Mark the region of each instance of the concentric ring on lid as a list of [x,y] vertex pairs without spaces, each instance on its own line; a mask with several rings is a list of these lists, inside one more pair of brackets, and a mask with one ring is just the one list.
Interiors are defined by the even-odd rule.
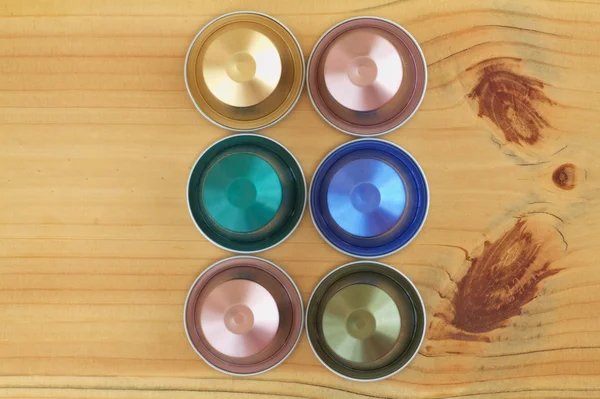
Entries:
[[205,237],[216,245],[229,250],[242,253],[250,253],[265,250],[282,242],[293,232],[300,222],[306,204],[306,184],[302,170],[298,162],[288,150],[277,142],[267,137],[250,134],[240,134],[223,139],[213,144],[199,157],[190,174],[187,192],[188,207],[195,224]]
[[317,168],[311,184],[309,199],[310,213],[315,226],[324,239],[338,250],[349,255],[365,258],[375,258],[388,255],[408,245],[421,229],[426,219],[429,203],[429,191],[424,173],[415,159],[402,148],[392,143],[378,139],[358,139],[342,145],[329,153]]
[[189,291],[184,308],[184,325],[189,342],[200,357],[217,370],[234,375],[252,375],[261,373],[273,368],[285,360],[296,346],[303,328],[303,306],[300,294],[296,286],[288,274],[275,264],[260,258],[252,257],[233,257],[218,262],[206,269],[196,280]]
[[245,11],[226,14],[215,19],[202,28],[190,45],[185,62],[184,73],[187,90],[197,109],[210,121],[223,128],[239,132],[247,132],[265,128],[277,122],[287,115],[298,101],[304,84],[305,67],[303,55],[299,44],[289,29],[271,16],[255,12]]
[[306,330],[311,348],[321,363],[336,374],[348,379],[358,381],[373,381],[386,378],[401,370],[416,356],[424,338],[426,326],[426,311],[421,297],[416,287],[406,276],[390,266],[378,262],[368,261],[357,261],[339,267],[323,278],[314,289],[307,306],[306,319]]
[[401,126],[416,112],[424,97],[427,81],[427,68],[423,53],[416,41],[403,27],[391,21],[375,17],[357,17],[340,22],[321,37],[315,46],[308,61],[307,72],[307,87],[310,99],[318,113],[329,123],[340,131],[357,136],[375,136],[387,133]]

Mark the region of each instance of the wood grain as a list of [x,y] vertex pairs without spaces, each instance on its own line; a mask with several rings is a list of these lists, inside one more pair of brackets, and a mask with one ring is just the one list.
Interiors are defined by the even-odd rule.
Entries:
[[[600,272],[597,249],[600,238],[600,132],[600,2],[589,0],[456,0],[210,1],[124,0],[120,2],[4,0],[0,10],[0,397],[25,398],[580,398],[600,397]],[[312,353],[304,336],[293,355],[279,368],[255,378],[231,378],[211,370],[194,353],[186,341],[182,321],[183,302],[189,285],[205,267],[229,254],[207,243],[195,229],[187,211],[184,194],[188,173],[197,156],[210,143],[227,135],[201,118],[189,100],[183,83],[183,60],[188,45],[200,27],[219,14],[240,9],[253,9],[269,13],[283,21],[298,37],[306,56],[324,30],[347,17],[367,14],[390,18],[405,26],[422,45],[429,67],[429,85],[422,108],[405,127],[385,137],[407,148],[421,162],[430,182],[432,200],[429,218],[421,235],[406,249],[384,260],[412,277],[423,294],[430,322],[426,340],[414,363],[390,380],[367,384],[347,382],[324,370]],[[349,139],[320,120],[304,93],[297,107],[282,123],[263,132],[289,146],[310,178],[324,154]],[[331,269],[349,260],[323,243],[307,217],[289,241],[263,255],[283,266],[298,283],[306,301],[316,282]]]

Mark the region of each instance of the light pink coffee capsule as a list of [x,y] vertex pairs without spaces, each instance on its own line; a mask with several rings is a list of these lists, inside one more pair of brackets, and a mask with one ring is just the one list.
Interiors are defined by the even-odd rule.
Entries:
[[329,123],[343,132],[354,135],[371,137],[387,133],[401,126],[416,112],[425,94],[427,75],[426,63],[422,52],[416,41],[404,28],[390,21],[374,17],[360,17],[344,21],[332,28],[322,36],[314,48],[308,63],[307,85],[311,101],[320,115]]
[[186,301],[184,313],[184,323],[189,342],[200,357],[217,370],[234,375],[254,375],[270,370],[287,358],[299,340],[303,324],[303,307],[300,294],[295,284],[283,270],[273,263],[257,257],[232,257],[216,263],[203,272],[192,285]]

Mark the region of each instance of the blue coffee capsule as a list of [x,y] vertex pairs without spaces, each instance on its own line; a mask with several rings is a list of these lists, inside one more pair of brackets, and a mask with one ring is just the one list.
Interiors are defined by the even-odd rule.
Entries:
[[406,150],[390,142],[378,139],[360,139],[342,145],[326,156],[317,169],[312,181],[310,195],[310,212],[315,226],[324,239],[338,250],[349,255],[364,258],[376,258],[388,255],[403,248],[418,234],[426,219],[429,203],[429,191],[425,175],[418,163]]

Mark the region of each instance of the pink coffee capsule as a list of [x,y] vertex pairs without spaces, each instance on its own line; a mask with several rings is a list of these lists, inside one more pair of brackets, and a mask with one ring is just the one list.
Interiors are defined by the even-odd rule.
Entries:
[[273,368],[285,360],[297,343],[303,327],[303,307],[300,294],[295,284],[283,270],[273,263],[257,257],[233,257],[218,262],[207,269],[199,276],[190,289],[185,305],[184,318],[185,329],[190,343],[199,356],[214,368],[228,374],[239,375],[252,375],[261,373]]
[[416,112],[425,94],[427,75],[426,63],[422,51],[413,37],[403,28],[394,22],[374,17],[360,17],[344,21],[335,26],[323,35],[314,48],[308,63],[307,85],[310,98],[319,114],[330,124],[343,132],[358,136],[375,136],[387,133],[401,126]]

